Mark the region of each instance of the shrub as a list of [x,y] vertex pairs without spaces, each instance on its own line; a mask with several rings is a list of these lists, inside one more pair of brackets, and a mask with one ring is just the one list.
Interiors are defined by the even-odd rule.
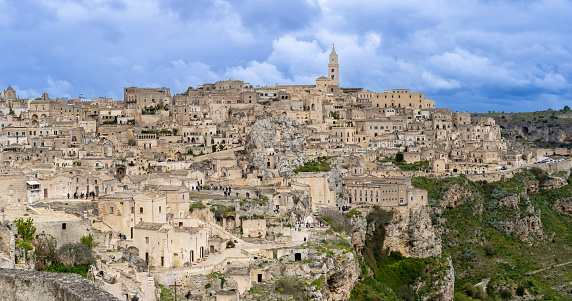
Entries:
[[404,158],[404,157],[403,153],[399,152],[397,153],[396,154],[395,161],[398,162],[403,162]]
[[56,253],[57,242],[55,238],[48,234],[41,234],[37,236],[33,243],[36,249],[35,250],[36,263],[35,268],[40,271],[44,270],[51,265],[58,262],[58,257]]
[[485,243],[484,249],[485,253],[487,256],[491,256],[495,255],[496,252],[492,243],[487,243],[486,245]]
[[301,293],[299,281],[296,278],[288,276],[284,276],[276,281],[276,283],[275,290],[280,293],[283,294],[291,295],[295,296]]
[[507,299],[511,298],[512,294],[510,290],[506,289],[503,289],[500,293],[501,298],[506,300]]
[[516,290],[516,295],[521,297],[524,296],[525,290],[524,286],[520,285],[522,286],[518,286]]
[[24,222],[23,218],[19,218],[14,221],[14,222],[17,228],[18,235],[23,239],[27,241],[31,241],[34,237],[36,231],[36,227],[34,226],[33,225],[33,219],[31,218],[27,218]]
[[501,189],[495,188],[494,188],[490,195],[490,198],[493,199],[499,200],[507,196],[508,194],[507,192]]
[[98,246],[99,244],[100,243],[95,242],[92,234],[90,233],[87,235],[85,235],[81,237],[80,242],[85,245],[92,249]]
[[58,251],[58,255],[60,263],[71,266],[78,265],[89,265],[93,264],[95,260],[91,249],[88,245],[81,243],[70,243],[62,246]]

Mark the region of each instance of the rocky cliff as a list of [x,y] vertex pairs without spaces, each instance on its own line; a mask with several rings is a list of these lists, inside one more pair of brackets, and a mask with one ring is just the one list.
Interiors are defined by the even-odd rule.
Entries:
[[[253,126],[246,138],[246,142],[244,151],[250,167],[257,169],[260,176],[266,179],[270,179],[279,176],[284,178],[288,178],[292,177],[295,169],[303,164],[306,158],[306,153],[302,152],[306,144],[305,138],[299,137],[299,127],[296,121],[282,115],[273,117],[259,120]],[[277,164],[277,175],[267,167],[267,155],[276,156],[275,161]],[[272,150],[270,155],[267,151]]]
[[393,251],[397,251],[407,257],[417,258],[436,257],[441,257],[441,241],[432,224],[431,219],[431,208],[422,207],[418,209],[412,209],[405,211],[395,211],[390,223],[386,228],[385,246]]
[[361,273],[356,259],[354,258],[353,253],[346,253],[345,256],[330,258],[327,265],[329,270],[327,273],[326,285],[323,291],[323,300],[332,301],[338,301],[349,300],[350,294]]
[[492,115],[496,122],[501,128],[501,133],[505,136],[516,138],[524,138],[532,141],[549,142],[556,146],[558,143],[567,144],[572,143],[572,129],[566,119],[557,117],[558,113],[554,111],[552,112],[518,113],[514,114],[510,113]]

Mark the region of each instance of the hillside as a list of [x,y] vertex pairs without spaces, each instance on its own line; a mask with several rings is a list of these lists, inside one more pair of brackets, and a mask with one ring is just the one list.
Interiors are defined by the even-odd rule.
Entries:
[[[440,231],[443,244],[443,256],[452,256],[455,272],[455,300],[466,300],[470,297],[474,299],[493,300],[509,296],[541,296],[545,300],[569,300],[572,296],[572,216],[571,205],[572,187],[569,182],[564,186],[557,189],[551,189],[559,186],[556,180],[552,180],[539,169],[530,169],[522,172],[503,182],[488,183],[484,181],[472,182],[463,177],[443,179],[414,178],[415,185],[428,190],[430,199],[435,208],[432,219]],[[483,289],[486,285],[486,295],[473,285],[479,284]]]
[[549,148],[560,147],[568,147],[572,146],[572,112],[568,106],[560,110],[553,110],[519,113],[492,112],[475,114],[481,116],[493,117],[498,125],[500,125],[503,136],[521,143],[533,142],[536,146]]
[[[392,214],[376,208],[367,217],[369,230],[361,258],[362,276],[352,291],[351,300],[451,300],[453,296],[447,287],[454,278],[454,300],[504,300],[508,299],[571,300],[572,293],[572,184],[561,179],[552,179],[539,169],[523,170],[507,181],[490,183],[483,181],[473,182],[464,177],[438,179],[434,178],[414,178],[413,182],[416,187],[428,190],[431,207],[431,220],[442,241],[442,257],[416,258],[405,258],[400,253],[391,251],[383,243]],[[450,261],[455,269],[450,269]]]

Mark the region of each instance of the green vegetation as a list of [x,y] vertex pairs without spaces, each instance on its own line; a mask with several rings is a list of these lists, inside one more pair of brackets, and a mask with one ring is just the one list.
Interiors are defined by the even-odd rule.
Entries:
[[191,205],[190,204],[189,211],[192,212],[196,209],[203,209],[207,207],[201,202],[196,202]]
[[78,274],[84,277],[86,277],[90,267],[90,265],[74,265],[74,266],[58,264],[54,264],[50,266],[44,271],[50,272],[65,273],[73,273]]
[[34,226],[33,225],[33,219],[31,218],[27,218],[24,222],[23,218],[19,218],[15,220],[14,219],[15,226],[16,225],[19,238],[23,239],[23,240],[28,242],[31,241],[34,237],[36,231],[36,227]]
[[[90,265],[94,263],[95,259],[91,250],[98,245],[94,240],[91,233],[82,237],[80,243],[70,243],[64,245],[57,251],[57,243],[55,238],[48,234],[43,233],[36,235],[36,230],[31,217],[24,221],[21,217],[14,221],[18,232],[18,237],[14,247],[24,249],[24,256],[27,256],[29,251],[34,250],[35,266],[36,270],[43,271],[71,273],[76,273],[85,277]],[[19,260],[17,255],[15,260],[17,264]]]
[[[166,301],[172,301],[174,300],[174,296],[172,290],[169,289],[164,286],[164,285],[157,283],[160,289],[160,296],[159,300]],[[179,300],[180,299],[178,295],[177,294]]]
[[[451,258],[455,269],[455,300],[503,300],[525,296],[542,296],[542,300],[567,300],[569,287],[563,284],[572,282],[571,265],[555,266],[572,260],[572,217],[554,210],[555,201],[572,195],[572,188],[570,184],[559,189],[542,190],[535,194],[525,193],[532,187],[538,187],[550,178],[541,169],[526,169],[503,181],[491,183],[484,181],[472,182],[465,176],[445,178],[412,178],[414,187],[427,189],[430,206],[439,207],[446,191],[455,184],[471,193],[472,197],[452,208],[443,208],[430,215],[434,226],[446,229],[442,235],[443,258],[406,258],[396,252],[391,252],[384,246],[385,228],[392,214],[376,207],[367,217],[368,222],[376,225],[372,235],[368,236],[360,263],[362,271],[361,281],[352,289],[351,300],[417,300],[427,292],[436,291],[432,286],[436,279],[442,279],[447,268],[446,258]],[[530,232],[528,242],[518,232],[506,230],[508,225],[521,219],[540,216],[545,237],[538,239]],[[508,196],[517,196],[520,200],[517,205],[500,206],[498,201]],[[475,285],[485,278],[490,278],[486,293]],[[412,288],[420,281],[426,284],[417,291]],[[334,225],[341,224],[330,216],[324,216]],[[537,273],[528,273],[547,268]]]
[[330,117],[331,117],[336,120],[339,120],[340,118],[339,113],[335,111],[331,111],[330,113]]
[[326,283],[325,278],[324,276],[320,276],[320,277],[314,280],[311,284],[313,286],[318,290],[320,290]]
[[215,218],[225,217],[223,218],[225,218],[229,216],[229,215],[233,215],[236,214],[236,213],[233,207],[216,204],[213,204],[210,210],[214,212]]
[[[487,300],[506,299],[516,295],[520,296],[525,291],[534,296],[544,295],[544,300],[562,300],[566,292],[558,291],[557,287],[572,281],[570,266],[552,267],[558,263],[572,261],[572,217],[554,210],[555,201],[572,195],[572,188],[570,184],[559,189],[549,190],[542,190],[535,194],[526,194],[526,197],[519,197],[520,201],[516,207],[504,207],[497,204],[500,199],[511,195],[519,196],[531,187],[545,182],[549,179],[548,175],[538,168],[526,169],[503,181],[491,183],[485,181],[471,182],[464,176],[452,178],[413,178],[412,183],[415,187],[427,189],[430,205],[439,207],[445,191],[454,184],[458,184],[473,194],[473,200],[468,200],[454,208],[445,210],[440,217],[446,221],[440,226],[449,229],[442,235],[443,252],[452,257],[456,275],[455,290],[455,300]],[[539,214],[540,209],[540,217],[545,238],[539,240],[530,233],[530,243],[519,239],[519,235],[516,231],[508,232],[505,225]],[[487,288],[487,295],[471,287],[485,278],[491,278]],[[549,269],[535,274],[526,273],[546,267]]]
[[315,159],[311,161],[305,162],[306,163],[302,166],[294,170],[295,173],[304,172],[326,172],[330,170],[330,163],[327,161],[331,158],[329,157],[323,156]]
[[284,276],[277,280],[275,286],[275,291],[282,294],[292,295],[295,300],[299,300],[305,298],[304,290],[300,288],[307,284],[292,276]]
[[99,243],[95,242],[93,237],[92,233],[87,234],[89,235],[85,235],[80,238],[80,242],[85,245],[90,249],[93,249],[99,245]]
[[57,255],[57,264],[61,264],[68,265],[72,267],[76,265],[85,265],[89,266],[95,262],[95,259],[93,255],[92,250],[88,245],[81,243],[68,243],[59,248]]
[[[376,226],[371,236],[367,237],[365,248],[362,253],[364,258],[361,259],[362,279],[354,288],[351,293],[350,300],[417,300],[418,297],[413,287],[416,281],[423,280],[427,283],[433,283],[432,277],[441,277],[443,272],[444,260],[442,259],[427,258],[423,259],[415,258],[406,258],[398,252],[390,251],[384,246],[385,230],[386,225],[391,221],[392,213],[375,206],[374,209],[367,217],[368,224],[372,224]],[[427,290],[434,289],[428,286]]]
[[402,152],[398,152],[397,154],[396,152],[395,161],[396,163],[400,163],[403,162],[404,158],[404,154]]
[[416,162],[408,164],[409,163],[400,162],[402,163],[396,163],[396,166],[402,170],[409,171],[417,171],[422,170],[420,171],[425,171],[429,170],[429,166],[430,162],[428,161],[416,161]]
[[144,134],[154,134],[158,136],[171,136],[176,135],[176,131],[178,131],[178,129],[162,129],[160,130],[142,130],[141,133]]

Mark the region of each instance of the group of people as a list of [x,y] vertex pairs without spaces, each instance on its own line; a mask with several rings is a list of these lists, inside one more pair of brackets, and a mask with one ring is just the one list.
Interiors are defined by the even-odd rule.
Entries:
[[[231,193],[232,189],[231,187],[221,187],[221,188],[223,191],[225,197],[229,197]],[[238,192],[237,195],[238,197]]]
[[[73,194],[73,198],[76,199],[84,199],[93,198],[96,196],[95,193],[96,192],[86,192],[85,194],[83,193],[78,194],[78,192],[76,192]],[[70,199],[70,193],[68,193],[67,196],[68,199]]]

